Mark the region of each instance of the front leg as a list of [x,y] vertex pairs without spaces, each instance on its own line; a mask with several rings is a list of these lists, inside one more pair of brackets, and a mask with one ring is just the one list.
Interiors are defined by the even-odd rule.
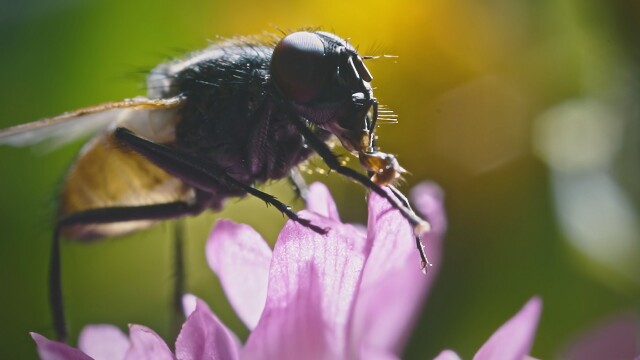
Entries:
[[[424,244],[423,244],[419,235],[415,235],[415,243],[420,255],[421,260],[421,264],[422,270],[426,273],[428,268],[433,265],[428,261],[427,255],[426,257]],[[399,191],[396,187],[392,185],[388,185],[388,187],[393,193],[409,210],[413,211],[406,196]]]
[[302,218],[292,211],[291,207],[281,202],[271,195],[261,191],[234,178],[224,170],[202,158],[164,145],[155,143],[139,136],[126,128],[116,128],[114,135],[120,143],[143,156],[150,161],[170,174],[184,181],[188,184],[203,191],[211,193],[219,193],[220,185],[241,190],[258,198],[273,206],[292,220],[320,234],[324,234],[328,231],[313,224],[307,219]]
[[353,169],[341,164],[338,157],[333,153],[327,144],[316,136],[311,129],[309,129],[302,119],[294,119],[292,121],[298,130],[313,149],[317,152],[327,165],[331,169],[347,177],[360,183],[367,188],[375,192],[384,198],[405,217],[414,228],[414,232],[418,235],[425,233],[430,229],[429,223],[417,216],[412,210],[405,206],[401,200],[394,196],[389,195],[381,186],[375,183],[368,177],[360,173]]
[[327,144],[316,136],[311,129],[308,128],[303,119],[295,117],[292,121],[298,130],[309,144],[320,156],[331,169],[362,184],[384,198],[406,218],[413,228],[416,238],[416,245],[418,249],[421,260],[421,267],[424,273],[430,264],[427,259],[423,246],[420,240],[420,236],[430,230],[430,224],[421,218],[411,209],[407,200],[399,191],[392,186],[388,186],[391,191],[392,196],[387,192],[378,184],[372,181],[369,177],[341,164],[338,158],[331,150]]

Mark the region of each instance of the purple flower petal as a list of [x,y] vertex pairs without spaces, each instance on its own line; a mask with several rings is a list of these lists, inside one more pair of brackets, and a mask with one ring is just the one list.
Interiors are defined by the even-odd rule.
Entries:
[[131,344],[123,359],[127,360],[173,360],[174,358],[172,353],[162,338],[152,330],[144,326],[131,324],[129,329]]
[[[427,293],[434,281],[440,266],[441,235],[444,229],[440,224],[423,238],[429,258],[434,265],[426,276],[421,271],[419,254],[416,248],[413,231],[407,220],[384,199],[373,193],[369,201],[369,243],[371,250],[365,266],[362,283],[359,292],[353,320],[354,344],[364,343],[372,347],[398,354],[402,351]],[[427,218],[444,218],[441,201],[430,192],[418,190],[416,193],[424,203],[428,201],[433,204],[425,214]]]
[[635,313],[626,313],[611,318],[594,328],[588,330],[578,336],[564,352],[560,358],[571,360],[620,359],[633,359],[640,354],[640,319]]
[[399,360],[399,357],[397,355],[386,352],[382,352],[369,347],[362,347],[358,359],[375,360]]
[[444,350],[433,360],[460,360],[462,359],[458,356],[458,354],[451,350]]
[[206,256],[211,268],[218,276],[229,301],[240,318],[250,330],[255,327],[265,306],[269,268],[271,260],[271,249],[258,233],[248,225],[238,224],[228,220],[221,220],[216,225],[211,234],[206,246]]
[[319,182],[315,182],[309,186],[309,195],[307,201],[307,209],[328,218],[339,222],[340,219],[336,204],[331,195],[327,187],[323,184]]
[[315,358],[345,358],[347,346],[347,325],[364,260],[364,236],[353,227],[320,216],[311,212],[304,211],[299,214],[312,221],[315,225],[330,229],[329,233],[322,236],[292,221],[288,222],[280,234],[275,247],[269,277],[268,297],[264,312],[257,326],[248,339],[242,354],[245,359],[295,359],[308,358],[309,354],[313,354]]
[[322,359],[340,358],[336,355],[337,350],[332,349],[331,334],[325,334],[322,304],[322,290],[317,269],[310,265],[304,270],[299,270],[298,274],[306,283],[292,295],[289,303],[280,308],[267,306],[264,316],[249,337],[242,351],[241,359],[253,359],[257,360],[280,359],[287,360],[300,359],[313,354],[313,358]]
[[191,294],[185,294],[182,298],[182,303],[184,314],[185,314],[185,318],[187,318],[195,311],[197,304],[198,299],[195,295]]
[[494,359],[499,360],[521,360],[530,353],[542,307],[542,302],[539,298],[534,297],[513,317],[498,329],[480,349],[474,357],[474,360],[490,360]]
[[410,197],[415,206],[416,210],[427,219],[430,224],[432,229],[429,234],[435,234],[438,236],[442,235],[445,231],[447,226],[446,214],[444,210],[443,203],[444,194],[441,188],[434,183],[428,182],[423,182],[412,188]]
[[79,336],[78,345],[78,349],[96,360],[102,360],[123,359],[130,345],[129,338],[116,326],[105,324],[99,325],[90,325],[83,328]]
[[238,359],[238,353],[240,346],[238,339],[224,326],[203,301],[198,299],[195,310],[188,318],[183,326],[176,342],[176,358],[180,360],[189,360],[218,359],[229,360]]
[[50,340],[40,334],[34,333],[29,333],[36,343],[38,354],[42,360],[91,360],[92,358],[77,349],[73,348],[66,344],[59,342]]

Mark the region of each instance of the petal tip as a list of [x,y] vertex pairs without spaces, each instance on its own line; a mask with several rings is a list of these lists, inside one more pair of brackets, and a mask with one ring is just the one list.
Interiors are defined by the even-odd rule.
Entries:
[[444,350],[433,360],[461,360],[461,359],[457,353],[451,350]]
[[38,344],[42,342],[47,341],[48,339],[42,335],[39,334],[35,332],[29,332],[29,334],[36,343]]
[[533,343],[538,323],[542,309],[542,299],[538,296],[534,296],[512,317],[499,328],[493,334],[474,356],[474,360],[494,359],[497,353],[506,358],[520,359],[528,355]]
[[538,318],[539,318],[540,315],[542,311],[543,305],[543,301],[541,297],[537,295],[533,297],[522,307],[521,313],[526,313],[533,317]]
[[194,295],[188,293],[183,295],[182,300],[182,305],[185,317],[188,317],[196,310],[198,298]]
[[327,186],[319,182],[314,182],[309,187],[309,193],[307,203],[307,209],[318,214],[336,221],[340,221],[339,215],[336,204]]

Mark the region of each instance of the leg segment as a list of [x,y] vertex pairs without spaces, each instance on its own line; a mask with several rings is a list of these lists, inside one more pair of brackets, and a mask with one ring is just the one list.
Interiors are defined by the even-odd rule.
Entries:
[[428,231],[429,227],[428,223],[419,217],[398,198],[389,194],[379,185],[373,182],[371,179],[355,170],[341,164],[337,156],[333,153],[326,143],[317,137],[307,126],[302,119],[294,119],[293,122],[310,146],[316,151],[330,168],[335,171],[362,184],[384,198],[392,204],[394,208],[398,209],[414,228],[414,232],[418,235]]
[[60,219],[55,227],[50,261],[49,278],[50,285],[49,294],[55,332],[59,340],[65,341],[68,334],[64,311],[62,291],[60,241],[61,230],[65,227],[75,225],[84,225],[110,223],[140,220],[160,220],[171,219],[186,215],[194,215],[203,211],[207,205],[207,201],[197,201],[193,203],[180,202],[132,207],[116,207],[93,209],[70,214]]
[[174,274],[173,272],[174,281],[172,303],[173,312],[171,318],[171,333],[177,338],[178,335],[185,318],[182,299],[185,292],[185,282],[186,278],[185,263],[185,248],[184,244],[185,238],[185,228],[184,220],[178,219],[174,225],[173,243],[174,261]]
[[[416,235],[415,238],[416,246],[419,252],[421,260],[421,266],[422,269],[426,274],[427,268],[433,265],[427,259],[423,243],[422,243],[419,235]],[[405,195],[392,185],[387,186],[393,193],[409,210],[413,211],[410,205],[408,200]]]
[[273,206],[292,220],[321,234],[325,234],[327,230],[314,225],[308,220],[300,217],[287,205],[279,201],[273,196],[235,179],[224,170],[199,157],[150,141],[139,136],[125,128],[118,128],[115,132],[116,138],[124,145],[143,156],[156,165],[171,174],[181,179],[192,186],[206,192],[219,192],[219,187],[215,186],[221,183],[230,188],[239,189],[260,199]]

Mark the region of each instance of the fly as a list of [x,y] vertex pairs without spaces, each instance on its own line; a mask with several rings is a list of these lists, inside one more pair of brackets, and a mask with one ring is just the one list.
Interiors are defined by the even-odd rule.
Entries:
[[[330,169],[357,182],[383,197],[406,218],[413,228],[423,270],[429,265],[418,235],[428,231],[429,225],[412,211],[407,200],[393,185],[404,171],[394,156],[380,151],[376,145],[376,122],[394,120],[392,116],[380,109],[371,87],[372,76],[361,57],[347,41],[333,34],[320,31],[298,31],[271,42],[245,38],[222,41],[182,59],[160,64],[149,73],[147,80],[148,96],[89,107],[0,131],[0,144],[23,146],[49,141],[63,143],[84,134],[97,133],[82,149],[67,174],[60,196],[50,264],[50,298],[56,335],[63,340],[67,333],[62,296],[60,242],[62,236],[83,240],[116,236],[145,228],[159,221],[198,214],[206,210],[220,210],[227,198],[252,195],[273,206],[294,221],[319,233],[328,231],[300,217],[287,205],[253,186],[266,181],[289,178],[303,195],[305,185],[296,167],[315,153],[319,155]],[[326,142],[335,135],[346,150],[358,157],[367,174],[361,173],[342,164]]]

